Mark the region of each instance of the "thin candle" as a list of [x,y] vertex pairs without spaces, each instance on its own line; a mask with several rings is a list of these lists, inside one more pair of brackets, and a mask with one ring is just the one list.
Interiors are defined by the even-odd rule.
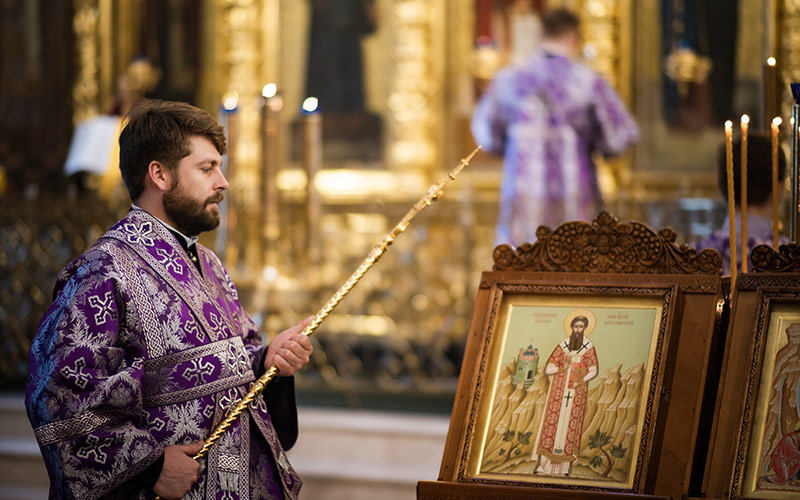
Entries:
[[780,113],[779,106],[780,105],[778,96],[780,91],[777,75],[777,62],[775,57],[768,57],[763,67],[763,83],[764,99],[762,113],[762,125],[765,130],[770,116],[775,116]]
[[[230,180],[234,179],[237,174],[236,169],[238,138],[238,125],[236,117],[239,104],[239,94],[235,91],[228,91],[223,96],[222,103],[227,122],[228,150],[225,162],[226,177]],[[227,196],[226,221],[226,237],[228,242],[233,241],[237,231],[238,220],[235,208],[238,201],[234,192],[228,191]],[[225,257],[226,265],[230,267],[234,267],[238,264],[239,250],[237,246],[228,244],[225,250]]]
[[733,167],[732,123],[730,120],[729,120],[724,123],[725,131],[726,169],[727,177],[727,187],[729,226],[730,267],[731,279],[731,290],[735,290],[735,285],[737,270],[737,264],[735,214],[734,174]]
[[743,114],[741,118],[741,147],[740,180],[740,191],[741,208],[740,212],[741,224],[741,269],[743,273],[747,273],[747,259],[748,255],[747,238],[747,208],[748,203],[747,198],[748,185],[747,158],[747,140],[749,124],[749,115]]
[[315,184],[316,175],[321,170],[322,162],[322,119],[319,109],[319,100],[315,97],[307,97],[302,104],[302,113],[304,124],[304,137],[303,160],[307,178],[306,193],[306,253],[308,264],[317,265],[321,258],[321,250],[318,231],[321,212],[321,203],[318,190]]
[[277,83],[266,83],[262,89],[262,122],[261,141],[262,157],[261,168],[262,172],[261,191],[261,226],[262,262],[265,269],[276,269],[277,263],[277,240],[280,234],[278,192],[276,181],[279,161],[279,113],[282,106],[282,98],[278,94]]
[[772,218],[773,240],[773,247],[777,250],[779,243],[779,219],[778,210],[780,187],[778,177],[778,155],[779,127],[782,121],[781,117],[774,117],[771,123],[771,167],[772,173]]

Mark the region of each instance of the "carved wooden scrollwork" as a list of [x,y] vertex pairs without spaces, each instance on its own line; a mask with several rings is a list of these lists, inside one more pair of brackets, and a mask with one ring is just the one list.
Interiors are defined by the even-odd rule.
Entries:
[[621,222],[604,210],[590,223],[582,221],[567,222],[552,230],[546,226],[540,226],[537,230],[537,242],[526,243],[515,249],[509,245],[500,245],[494,249],[494,271],[509,270],[551,272],[581,272],[657,274],[698,274],[721,275],[722,260],[718,251],[708,248],[698,253],[693,246],[675,244],[676,234],[672,228],[664,228],[657,232],[646,224],[635,221]]
[[769,245],[760,245],[754,248],[751,254],[751,261],[753,272],[800,272],[800,246],[796,243],[792,242],[788,244],[781,245],[777,251]]

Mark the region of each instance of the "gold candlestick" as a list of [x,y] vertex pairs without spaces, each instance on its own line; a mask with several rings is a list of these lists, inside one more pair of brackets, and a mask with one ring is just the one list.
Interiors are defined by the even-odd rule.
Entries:
[[747,215],[748,205],[747,194],[748,190],[747,153],[747,139],[749,123],[749,115],[743,114],[741,118],[741,152],[740,175],[741,225],[741,269],[742,273],[746,273],[748,268],[747,263],[748,250],[747,241]]
[[726,161],[727,187],[729,226],[730,268],[731,278],[731,290],[735,290],[735,286],[737,271],[737,258],[735,218],[735,204],[733,158],[732,133],[732,123],[729,119],[724,125],[725,129]]
[[280,161],[280,148],[279,131],[280,113],[283,103],[282,96],[278,94],[277,84],[269,83],[262,88],[263,105],[262,110],[262,132],[261,136],[262,150],[261,217],[262,230],[261,234],[262,252],[262,264],[265,269],[277,266],[277,242],[280,233],[279,226],[279,197],[276,180]]
[[779,216],[778,212],[780,188],[778,174],[778,155],[779,127],[782,121],[781,117],[774,117],[771,123],[771,160],[772,182],[772,219],[773,241],[773,246],[776,250],[779,245]]
[[[236,152],[236,148],[238,141],[238,133],[236,115],[239,98],[237,91],[229,91],[223,97],[223,106],[227,122],[228,148],[226,164],[226,176],[232,183],[235,174]],[[226,265],[228,269],[232,269],[236,267],[238,262],[238,246],[234,242],[235,234],[237,230],[236,195],[232,189],[226,193],[227,201],[226,224],[225,259]]]
[[[480,146],[464,159],[444,178],[436,184],[429,187],[427,194],[412,207],[390,233],[385,235],[356,270],[313,318],[301,333],[307,336],[311,335],[322,322],[387,250],[397,236],[405,230],[414,216],[424,208],[430,205],[442,196],[444,187],[467,165],[480,148]],[[248,392],[231,410],[222,422],[220,422],[205,441],[203,448],[192,458],[197,459],[204,457],[211,447],[249,406],[256,397],[263,391],[267,384],[277,373],[277,368],[272,364],[263,375],[252,384]]]
[[[314,183],[317,173],[322,169],[322,119],[318,108],[319,104],[317,97],[307,97],[302,104],[303,122],[303,163],[307,177],[306,194],[306,247],[308,263],[313,266],[319,263],[321,252],[319,242],[319,220],[321,216],[321,204],[319,194]],[[311,274],[315,274],[312,269]]]

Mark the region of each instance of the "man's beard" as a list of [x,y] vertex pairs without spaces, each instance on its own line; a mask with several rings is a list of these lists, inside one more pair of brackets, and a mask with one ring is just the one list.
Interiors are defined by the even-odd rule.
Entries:
[[224,197],[221,191],[201,202],[191,197],[178,187],[177,182],[171,189],[164,193],[163,200],[164,209],[169,220],[173,222],[178,230],[188,236],[194,236],[206,231],[214,230],[220,224],[220,218],[217,206],[210,211],[205,209],[209,204],[221,202]]
[[570,337],[569,344],[569,349],[572,351],[577,351],[581,347],[583,343],[584,337],[583,333],[577,332],[573,332]]

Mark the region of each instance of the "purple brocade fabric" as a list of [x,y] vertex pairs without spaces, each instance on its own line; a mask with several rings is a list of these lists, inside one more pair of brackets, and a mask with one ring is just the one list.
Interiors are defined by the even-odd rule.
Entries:
[[638,128],[615,91],[601,77],[587,67],[565,58],[540,51],[523,65],[500,70],[480,100],[473,116],[472,131],[477,143],[490,152],[504,155],[504,164],[496,244],[508,243],[516,246],[536,240],[535,233],[539,224],[554,227],[568,220],[591,220],[598,214],[602,204],[592,153],[596,151],[608,156],[619,154],[638,139]]
[[[50,498],[154,498],[153,491],[136,490],[129,480],[158,460],[165,446],[203,441],[235,401],[243,396],[258,370],[264,351],[259,330],[239,302],[236,289],[217,257],[208,249],[198,246],[204,273],[202,277],[172,234],[156,219],[143,210],[134,210],[59,274],[53,303],[40,323],[29,355],[30,373],[26,398],[27,410],[51,478]],[[247,414],[242,415],[201,461],[201,477],[185,498],[214,500],[272,499],[297,498],[301,482],[287,460],[280,441],[293,442],[297,428],[286,430],[290,437],[278,436],[263,397],[258,397]],[[291,392],[291,411],[297,412]],[[287,419],[296,422],[296,413]]]

